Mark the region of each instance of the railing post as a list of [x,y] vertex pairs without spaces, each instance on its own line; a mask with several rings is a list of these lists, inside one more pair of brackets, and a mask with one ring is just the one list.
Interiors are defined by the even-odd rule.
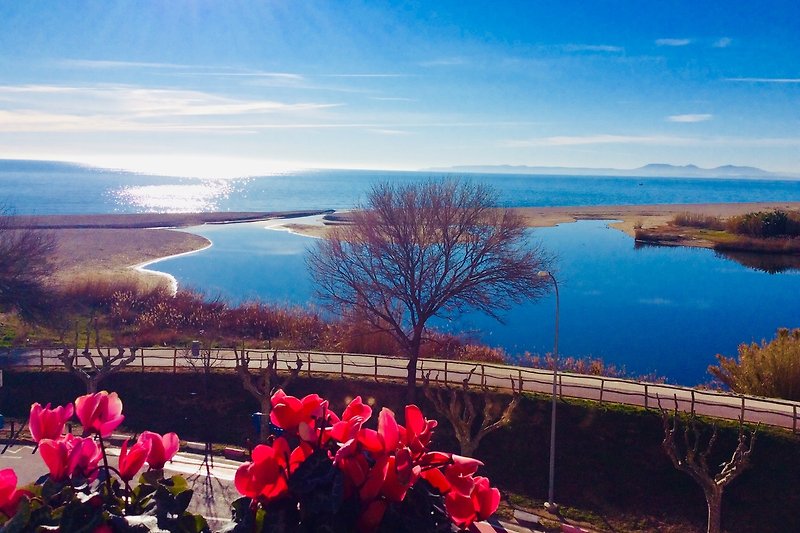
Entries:
[[345,363],[344,358],[344,354],[340,354],[340,378],[343,379],[344,379],[344,367]]
[[563,375],[558,373],[557,371],[556,371],[558,378],[558,393],[559,399],[563,401],[563,385],[562,381],[563,379]]
[[644,385],[644,405],[645,409],[649,409],[648,403],[648,386],[646,382]]
[[604,384],[604,380],[602,377],[601,380],[600,394],[599,401],[601,408],[603,403]]
[[444,362],[444,384],[447,385],[449,384],[448,379],[448,362],[446,359]]
[[482,363],[481,366],[481,386],[482,388],[486,388],[485,368],[485,367]]
[[374,357],[374,379],[377,384],[378,380],[378,357],[376,354]]
[[310,379],[311,375],[311,353],[309,352],[307,352],[307,375]]
[[523,392],[523,381],[521,369],[518,369],[519,390],[519,394]]
[[797,433],[797,405],[793,406],[793,434]]
[[741,397],[742,402],[741,413],[741,422],[743,423],[745,420],[745,397],[743,394]]
[[177,374],[177,354],[178,350],[177,347],[174,347],[173,352],[173,374]]
[[43,371],[44,369],[44,351],[42,347],[40,347],[40,371]]
[[691,415],[695,416],[695,390],[693,389],[691,389]]

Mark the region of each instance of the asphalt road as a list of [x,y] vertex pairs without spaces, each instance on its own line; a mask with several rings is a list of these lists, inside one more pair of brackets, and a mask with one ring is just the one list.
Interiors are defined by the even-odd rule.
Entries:
[[[558,391],[561,396],[644,407],[674,409],[714,417],[736,420],[743,416],[745,422],[771,425],[800,431],[800,402],[765,398],[664,384],[657,384],[614,378],[558,372]],[[546,370],[478,362],[419,359],[418,376],[428,375],[433,383],[460,386],[465,380],[472,389],[487,388],[506,391],[519,390],[544,394],[552,394],[553,372]],[[294,368],[298,358],[302,361],[301,374],[332,377],[356,377],[370,379],[403,381],[406,375],[407,359],[377,355],[310,352],[278,351],[279,370]],[[139,351],[129,370],[181,371],[202,368],[204,363],[216,368],[235,369],[236,361],[233,350],[200,350],[199,356],[192,356],[191,349],[149,348]],[[54,350],[20,349],[0,354],[0,368],[63,368]],[[250,369],[256,370],[266,365],[273,352],[250,350]]]

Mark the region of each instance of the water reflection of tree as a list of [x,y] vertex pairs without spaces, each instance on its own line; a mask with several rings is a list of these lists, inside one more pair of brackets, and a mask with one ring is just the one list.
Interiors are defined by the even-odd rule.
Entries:
[[[800,255],[794,254],[764,253],[713,250],[716,257],[734,261],[748,268],[772,274],[780,273],[795,270],[800,270]],[[675,247],[674,245],[654,243],[652,242],[634,241],[634,250],[652,248]]]
[[749,268],[773,274],[794,270],[800,270],[800,255],[782,254],[765,254],[746,252],[720,251],[715,251],[715,256],[735,261],[740,264]]

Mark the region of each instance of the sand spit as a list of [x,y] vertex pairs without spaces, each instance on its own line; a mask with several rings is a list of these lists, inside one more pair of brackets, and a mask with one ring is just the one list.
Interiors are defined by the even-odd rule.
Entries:
[[[716,216],[727,217],[757,211],[766,211],[776,209],[800,211],[800,202],[759,202],[749,203],[667,204],[643,205],[540,207],[511,208],[522,216],[529,227],[545,227],[582,220],[620,220],[612,226],[633,237],[635,227],[652,228],[665,224],[677,214],[687,212]],[[330,227],[340,224],[346,224],[349,220],[346,212],[323,216],[324,226],[308,226],[287,221],[284,225],[297,233],[317,237],[324,236]]]
[[174,280],[160,273],[147,270],[141,266],[168,257],[198,251],[211,245],[208,239],[188,232],[175,229],[206,224],[239,223],[298,217],[323,214],[327,211],[286,211],[288,212],[156,214],[84,215],[59,215],[32,217],[14,216],[14,226],[46,231],[54,236],[57,246],[54,260],[56,267],[54,281],[58,284],[91,279],[136,279],[147,285],[163,284],[174,285]]

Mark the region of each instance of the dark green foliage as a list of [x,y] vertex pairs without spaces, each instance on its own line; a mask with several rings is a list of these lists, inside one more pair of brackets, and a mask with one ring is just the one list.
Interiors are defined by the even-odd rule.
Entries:
[[753,237],[800,236],[800,217],[795,214],[791,215],[781,210],[749,213],[744,215],[732,217],[726,222],[726,229],[732,233]]
[[446,515],[443,496],[424,480],[419,480],[408,491],[402,503],[389,505],[378,533],[408,532],[413,533],[449,533],[457,530]]

